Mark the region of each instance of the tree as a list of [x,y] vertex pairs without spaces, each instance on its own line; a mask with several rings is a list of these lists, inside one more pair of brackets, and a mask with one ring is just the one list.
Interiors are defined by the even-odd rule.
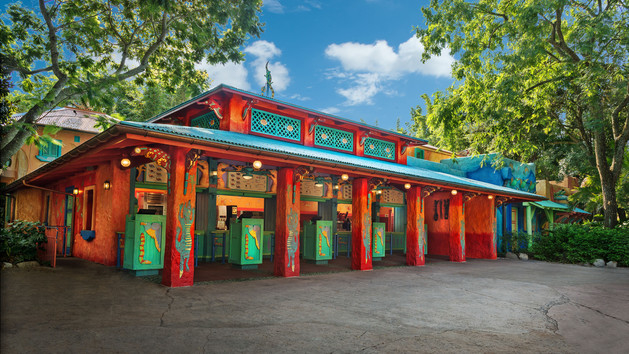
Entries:
[[431,127],[440,129],[445,138],[454,139],[461,131],[474,152],[497,151],[527,159],[543,153],[545,148],[559,144],[568,144],[579,148],[584,159],[599,175],[604,206],[604,225],[612,228],[617,222],[617,206],[616,185],[620,177],[629,133],[629,8],[625,1],[596,1],[562,0],[514,1],[483,0],[470,3],[460,0],[432,1],[429,7],[422,9],[427,27],[415,29],[425,48],[424,61],[446,49],[459,58],[453,67],[453,75],[458,81],[445,92],[434,96],[426,120]]
[[262,0],[175,1],[171,0],[115,0],[49,1],[39,0],[38,13],[19,4],[10,5],[0,23],[0,58],[3,75],[19,74],[17,84],[24,93],[21,98],[27,109],[26,114],[2,131],[0,161],[7,162],[33,133],[28,127],[44,112],[58,106],[87,99],[96,102],[112,90],[118,89],[124,92],[130,79],[137,85],[160,85],[171,91],[183,85],[199,84],[207,80],[207,74],[194,68],[196,64],[204,60],[211,64],[241,61],[244,56],[240,49],[250,35],[259,36],[262,29],[258,17]]

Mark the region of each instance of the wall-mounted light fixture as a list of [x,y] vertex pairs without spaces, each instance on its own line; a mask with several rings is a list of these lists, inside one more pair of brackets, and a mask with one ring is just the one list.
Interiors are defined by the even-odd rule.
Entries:
[[458,191],[456,190],[452,190],[451,193],[453,195],[457,195],[458,193]]
[[325,180],[323,177],[316,177],[315,180],[315,186],[318,187],[323,187]]
[[79,194],[79,190],[78,188],[74,188],[72,192],[74,195],[78,195]]
[[249,180],[253,178],[253,176],[250,172],[246,172],[246,173],[242,175],[242,178],[246,180]]
[[410,183],[406,183],[404,186],[404,188],[408,190],[409,189],[411,188],[411,184]]
[[105,182],[104,180],[103,186],[104,190],[109,190],[111,189],[111,185],[110,181],[106,180]]
[[253,165],[254,169],[259,170],[262,166],[262,162],[258,160],[255,160],[253,163]]
[[120,160],[120,162],[121,166],[125,167],[125,168],[130,166],[131,162],[130,159],[126,158],[124,158]]
[[486,197],[490,200],[493,199],[493,195],[488,195],[488,197]]
[[214,170],[212,171],[211,172],[211,176],[217,176],[218,175],[218,171]]
[[343,181],[347,181],[349,178],[348,174],[343,174],[342,173],[341,178]]
[[334,188],[332,189],[339,190],[339,188],[340,188],[338,184],[336,184],[332,187]]

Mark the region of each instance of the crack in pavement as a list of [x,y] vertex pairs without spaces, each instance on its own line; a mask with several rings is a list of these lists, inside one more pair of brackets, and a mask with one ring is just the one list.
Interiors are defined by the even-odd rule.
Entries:
[[160,318],[160,327],[164,327],[164,318],[167,312],[169,312],[171,309],[172,303],[173,305],[175,298],[170,294],[170,290],[173,288],[168,288],[165,293],[165,295],[171,299],[170,303],[169,303],[167,308],[162,314]]
[[565,304],[571,302],[569,298],[562,293],[560,298],[547,303],[543,306],[538,309],[546,318],[547,325],[550,325],[548,329],[551,329],[553,333],[557,334],[558,329],[558,322],[548,314],[549,310],[553,307],[559,305]]
[[593,311],[598,313],[606,317],[608,317],[624,323],[629,324],[629,321],[610,315],[603,312],[597,309],[572,301],[570,302],[581,307],[586,308]]

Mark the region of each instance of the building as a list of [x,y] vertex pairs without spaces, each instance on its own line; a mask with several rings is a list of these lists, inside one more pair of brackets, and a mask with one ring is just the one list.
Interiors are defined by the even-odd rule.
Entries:
[[276,276],[299,276],[301,259],[316,262],[327,262],[337,243],[351,254],[352,269],[372,270],[373,261],[386,256],[387,248],[405,250],[407,265],[424,265],[425,254],[447,256],[452,262],[463,262],[468,258],[496,259],[497,229],[496,208],[506,203],[540,201],[546,198],[529,192],[476,180],[464,176],[422,167],[422,162],[433,165],[445,165],[420,158],[437,152],[423,140],[312,110],[227,86],[221,85],[144,122],[121,122],[52,162],[10,184],[4,191],[10,193],[17,204],[28,202],[33,210],[15,210],[17,219],[48,220],[49,225],[63,226],[65,238],[60,249],[75,256],[112,266],[117,262],[117,234],[125,234],[124,267],[140,275],[161,272],[163,284],[172,287],[193,285],[194,257],[219,256],[240,268],[254,268],[272,254]]
[[[38,134],[42,136],[45,126],[55,126],[61,128],[56,134],[50,134],[52,138],[58,141],[61,145],[50,144],[39,148],[33,144],[23,146],[12,158],[8,166],[0,172],[0,183],[8,184],[20,178],[62,155],[74,149],[100,132],[97,126],[99,117],[112,121],[118,121],[105,114],[77,108],[67,107],[62,107],[44,113],[36,120],[35,125]],[[17,119],[24,113],[14,115],[12,119]]]

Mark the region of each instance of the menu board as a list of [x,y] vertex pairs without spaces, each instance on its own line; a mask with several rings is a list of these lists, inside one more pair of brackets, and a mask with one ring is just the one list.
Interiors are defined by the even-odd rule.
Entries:
[[267,188],[267,175],[258,175],[254,174],[252,178],[247,180],[242,177],[244,175],[240,172],[227,172],[227,187],[230,189],[242,190],[262,192],[266,192]]
[[151,182],[166,183],[168,179],[166,170],[155,163],[153,162],[144,165],[144,171],[145,173],[144,178],[144,182]]
[[341,186],[341,199],[347,200],[351,200],[352,198],[352,185],[350,184],[345,184]]
[[306,180],[306,179],[301,182],[301,190],[300,194],[305,196],[309,196],[322,197],[323,195],[323,186],[319,187],[315,186],[315,181],[313,180]]
[[381,191],[383,192],[382,193],[380,201],[384,203],[397,204],[404,204],[404,193],[396,189],[385,189]]

